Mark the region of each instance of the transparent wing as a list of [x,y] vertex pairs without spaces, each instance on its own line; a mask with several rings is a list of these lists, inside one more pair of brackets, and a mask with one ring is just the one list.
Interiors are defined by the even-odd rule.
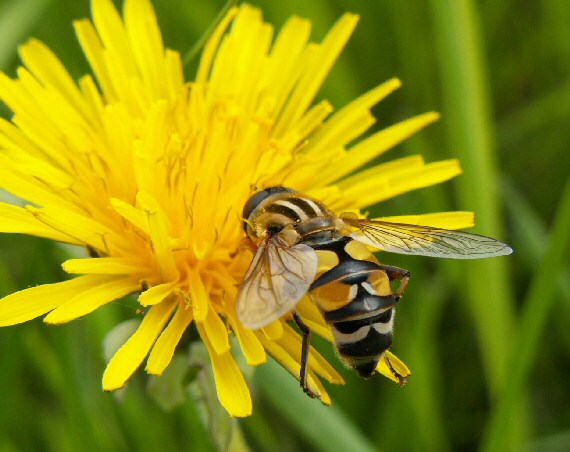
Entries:
[[262,241],[256,253],[237,295],[236,308],[239,321],[245,326],[252,329],[262,328],[292,310],[295,306],[307,292],[316,275],[317,267],[317,256],[314,250],[307,245],[299,244],[289,247],[277,234]]
[[511,254],[513,250],[506,244],[492,238],[480,235],[425,226],[385,222],[381,221],[359,219],[348,217],[342,217],[343,221],[350,231],[349,236],[358,241],[384,251],[401,254],[429,256],[442,258],[465,259],[477,259]]

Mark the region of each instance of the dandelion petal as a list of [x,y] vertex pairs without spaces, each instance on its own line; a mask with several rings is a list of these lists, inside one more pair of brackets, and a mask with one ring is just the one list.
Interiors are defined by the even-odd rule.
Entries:
[[87,291],[100,284],[105,282],[107,278],[103,276],[95,275],[86,275],[62,282],[42,285],[26,289],[7,296],[0,300],[0,326],[5,326],[17,324],[33,319],[46,313],[60,306],[68,300]]
[[233,331],[234,331],[246,360],[249,365],[257,365],[265,363],[267,360],[265,351],[255,332],[247,328],[242,327],[237,319],[236,315],[232,313],[229,318]]
[[283,334],[283,326],[281,320],[277,320],[262,328],[261,330],[265,336],[271,340],[277,340],[281,338]]
[[96,258],[70,259],[63,263],[62,267],[67,273],[76,274],[96,274],[117,275],[142,274],[148,269],[142,264],[133,263],[132,259],[122,258],[110,258]]
[[[409,376],[411,373],[407,366],[397,357],[389,351],[385,351],[385,355],[389,359],[390,363],[395,371],[404,378]],[[376,369],[376,371],[397,383],[400,383],[400,380],[395,376],[390,368],[387,363],[385,357],[378,362]]]
[[198,330],[207,348],[212,364],[218,398],[223,407],[227,410],[230,415],[236,417],[243,417],[251,415],[252,409],[252,403],[250,393],[243,376],[230,352],[228,352],[218,355],[214,349],[204,327],[197,323]]
[[209,297],[203,282],[199,274],[192,272],[189,277],[191,301],[195,320],[202,323],[206,318],[209,308]]
[[59,324],[67,322],[88,314],[103,305],[141,289],[140,288],[140,283],[130,277],[126,277],[109,281],[109,277],[103,282],[75,296],[59,306],[44,318],[44,322],[52,324]]
[[51,239],[57,241],[77,244],[81,244],[81,241],[70,239],[70,237],[38,221],[30,212],[23,208],[3,203],[0,203],[0,232],[7,233],[17,233],[26,234]]
[[396,223],[427,226],[452,230],[470,228],[474,226],[474,212],[465,212],[458,211],[454,212],[445,212],[417,215],[394,216],[375,218],[371,220],[376,220]]
[[108,364],[103,376],[103,390],[110,391],[123,387],[125,383],[137,369],[145,358],[171,316],[173,311],[176,306],[176,302],[165,302],[154,306],[147,312],[138,329],[129,339],[117,352]]
[[167,326],[161,334],[153,347],[146,365],[146,370],[149,374],[156,375],[161,375],[172,359],[175,349],[179,342],[182,335],[192,320],[192,309],[187,309],[180,303],[175,314]]
[[210,309],[203,323],[202,322],[205,331],[211,343],[212,347],[216,354],[220,355],[226,353],[230,350],[230,346],[228,338],[228,331],[224,323],[219,316],[214,310]]
[[139,303],[143,306],[148,306],[157,304],[161,302],[169,296],[177,286],[177,282],[167,283],[161,284],[154,286],[143,292],[141,294],[138,298]]

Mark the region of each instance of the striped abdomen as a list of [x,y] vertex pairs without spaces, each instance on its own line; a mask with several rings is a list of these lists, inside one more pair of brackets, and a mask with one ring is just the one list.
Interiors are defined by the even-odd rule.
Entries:
[[321,311],[332,332],[339,354],[343,360],[363,377],[369,377],[374,371],[382,355],[392,344],[392,333],[395,310],[394,306],[397,300],[393,294],[388,276],[375,258],[364,245],[347,237],[339,237],[332,240],[310,244],[317,252],[319,263],[317,277],[310,287],[310,295]]

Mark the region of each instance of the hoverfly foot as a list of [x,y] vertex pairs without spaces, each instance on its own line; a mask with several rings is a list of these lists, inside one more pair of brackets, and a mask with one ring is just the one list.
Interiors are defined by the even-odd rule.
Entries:
[[309,396],[311,398],[319,398],[313,391],[306,386],[301,385],[302,388],[305,394]]
[[400,387],[402,387],[407,384],[407,379],[396,371],[387,355],[386,356],[385,354],[384,359],[390,370],[392,374],[398,381],[399,382],[397,382]]
[[402,387],[407,384],[407,379],[404,377],[398,374],[395,375],[398,380],[398,384],[401,388]]

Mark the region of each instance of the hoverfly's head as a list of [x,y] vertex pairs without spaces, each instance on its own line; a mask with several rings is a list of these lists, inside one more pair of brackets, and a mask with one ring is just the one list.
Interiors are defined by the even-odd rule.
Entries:
[[259,207],[268,199],[276,195],[288,193],[293,193],[296,191],[285,187],[277,186],[258,191],[252,195],[246,203],[243,209],[242,218],[244,219],[243,226],[246,233],[250,236],[255,226],[254,222],[256,214],[259,210]]

